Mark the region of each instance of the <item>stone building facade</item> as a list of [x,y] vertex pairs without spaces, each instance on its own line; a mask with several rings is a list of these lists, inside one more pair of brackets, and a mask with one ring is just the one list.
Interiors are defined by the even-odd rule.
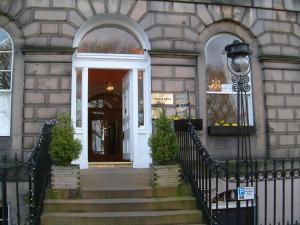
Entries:
[[[234,158],[235,138],[210,136],[207,132],[207,94],[206,56],[205,49],[210,39],[216,35],[226,33],[233,35],[250,44],[252,51],[252,82],[253,116],[256,133],[252,138],[253,154],[257,157],[300,157],[300,2],[296,0],[246,0],[242,1],[192,0],[147,1],[143,0],[1,0],[0,5],[0,27],[10,35],[14,46],[14,55],[11,100],[11,135],[0,137],[0,154],[8,153],[12,157],[15,153],[24,158],[34,145],[43,121],[54,118],[60,113],[71,110],[72,98],[72,62],[76,48],[73,43],[80,29],[85,28],[93,19],[108,16],[116,19],[125,17],[145,32],[151,45],[147,50],[151,59],[151,71],[152,93],[167,93],[176,95],[185,90],[189,91],[193,117],[203,118],[203,130],[201,136],[203,142],[213,154],[220,158]],[[175,113],[175,104],[167,107],[169,115]]]

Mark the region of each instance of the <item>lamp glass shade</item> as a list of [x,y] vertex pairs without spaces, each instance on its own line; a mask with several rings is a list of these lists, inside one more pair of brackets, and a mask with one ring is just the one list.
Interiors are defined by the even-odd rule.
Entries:
[[239,55],[232,58],[230,63],[229,65],[231,68],[231,70],[237,73],[241,73],[244,74],[248,72],[249,70],[250,65],[249,58],[247,55]]

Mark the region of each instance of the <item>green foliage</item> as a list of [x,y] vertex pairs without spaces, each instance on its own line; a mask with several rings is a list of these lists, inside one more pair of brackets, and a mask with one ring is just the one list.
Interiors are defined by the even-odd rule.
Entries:
[[158,118],[155,123],[155,130],[151,137],[149,139],[148,143],[151,148],[151,156],[155,164],[160,165],[164,165],[175,164],[177,159],[179,148],[179,147],[176,140],[176,135],[171,125],[171,121],[167,118],[165,110],[161,110],[163,111],[159,114]]
[[74,130],[70,116],[70,115],[65,113],[59,116],[58,121],[55,125],[52,130],[52,134],[50,146],[50,156],[52,160],[54,165],[65,166],[70,165],[71,161],[72,161],[78,158],[82,147],[80,142],[79,140],[74,138]]

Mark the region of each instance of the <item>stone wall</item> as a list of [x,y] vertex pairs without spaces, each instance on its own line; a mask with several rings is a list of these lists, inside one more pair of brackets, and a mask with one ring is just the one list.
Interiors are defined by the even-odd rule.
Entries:
[[196,89],[197,83],[197,74],[196,57],[194,56],[178,57],[170,55],[158,56],[154,54],[152,57],[152,93],[169,93],[173,94],[174,100],[174,104],[166,106],[167,113],[170,115],[175,115],[175,99],[176,95],[188,89],[191,105],[191,115],[196,118],[197,112],[197,93]]
[[64,112],[70,112],[71,94],[71,55],[62,55],[55,54],[44,56],[37,54],[32,54],[28,52],[25,58],[24,85],[24,97],[23,142],[23,149],[25,150],[25,154],[30,151],[37,139],[37,135],[41,129],[43,121],[52,119],[57,117],[58,114]]
[[[152,79],[153,92],[177,93],[186,89],[190,90],[193,107],[193,113],[205,120],[205,94],[203,90],[205,83],[204,53],[206,42],[218,31],[233,33],[248,41],[254,50],[253,61],[256,79],[254,83],[255,92],[260,96],[255,100],[256,123],[261,126],[257,136],[257,146],[266,146],[264,139],[268,140],[269,155],[274,157],[287,155],[292,156],[299,155],[299,90],[299,71],[294,62],[299,62],[300,48],[300,5],[298,0],[249,0],[241,1],[225,0],[155,1],[131,0],[6,0],[0,2],[0,26],[7,30],[12,30],[12,35],[17,28],[21,31],[24,42],[22,46],[25,59],[25,66],[24,78],[17,75],[16,82],[24,82],[24,97],[23,118],[16,114],[16,121],[22,122],[23,139],[21,147],[27,151],[32,147],[43,120],[55,117],[59,112],[69,110],[70,104],[70,85],[72,45],[76,32],[87,21],[97,14],[119,14],[126,15],[140,25],[146,32],[151,42],[152,68]],[[19,100],[13,109],[15,113],[23,102]],[[269,136],[265,138],[265,122]],[[263,59],[272,57],[272,62]],[[164,57],[156,53],[165,52]],[[174,112],[173,105],[168,110]],[[259,78],[264,77],[264,84]],[[266,115],[264,106],[268,111]],[[205,143],[205,131],[203,138]],[[260,147],[257,151],[263,151]]]
[[[151,41],[152,49],[162,49],[195,50],[199,49],[199,45],[198,36],[203,32],[209,32],[209,26],[214,23],[224,20],[230,20],[238,25],[235,30],[227,30],[234,33],[243,27],[250,30],[254,38],[257,38],[263,54],[278,54],[298,56],[299,52],[300,20],[300,14],[297,10],[300,4],[292,0],[281,1],[277,0],[272,2],[271,0],[255,1],[250,4],[256,7],[248,7],[250,1],[245,1],[237,7],[233,0],[231,5],[184,3],[168,1],[157,1],[107,0],[95,0],[91,1],[81,0],[30,0],[24,1],[18,0],[12,1],[15,3],[13,9],[18,12],[14,14],[9,9],[9,0],[1,3],[0,8],[16,21],[17,25],[22,28],[26,41],[26,46],[59,47],[71,47],[77,29],[87,20],[91,17],[103,13],[119,13],[128,16],[140,24],[147,33]],[[241,7],[241,5],[246,3],[247,7]],[[290,11],[283,11],[284,7]],[[276,10],[271,10],[272,6]]]
[[263,67],[266,98],[266,102],[268,126],[268,142],[270,154],[271,157],[299,157],[300,155],[300,111],[300,68],[299,63],[292,64],[282,63],[276,63],[266,62]]

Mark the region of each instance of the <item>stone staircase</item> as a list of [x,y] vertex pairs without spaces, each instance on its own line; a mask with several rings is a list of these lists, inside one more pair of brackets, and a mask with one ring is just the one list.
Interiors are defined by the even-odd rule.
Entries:
[[72,195],[67,191],[55,192],[57,194],[48,194],[49,197],[44,201],[44,212],[41,219],[41,225],[114,225],[118,224],[135,225],[148,225],[195,224],[203,224],[201,211],[197,210],[196,199],[191,195],[187,186],[183,185],[178,188],[156,188],[154,189],[149,186],[149,175],[147,170],[137,170],[130,168],[123,168],[101,169],[103,168],[90,171],[84,171],[81,175],[81,190],[78,194],[78,198],[72,199]]

